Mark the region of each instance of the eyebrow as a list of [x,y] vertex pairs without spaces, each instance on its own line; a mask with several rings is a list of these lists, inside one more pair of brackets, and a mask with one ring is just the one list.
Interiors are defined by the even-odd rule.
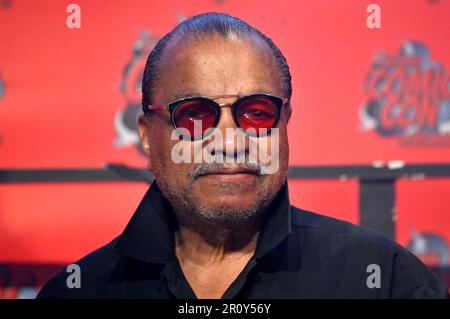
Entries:
[[185,93],[181,93],[175,94],[173,99],[172,100],[172,101],[181,99],[191,97],[206,96],[196,92],[183,92]]
[[[220,94],[208,95],[203,94],[193,91],[189,91],[187,92],[175,94],[173,99],[171,100],[174,101],[181,99],[192,97],[200,97],[211,96],[222,95],[224,94]],[[257,90],[252,90],[252,92],[245,94],[237,94],[240,96],[245,96],[250,94],[259,93],[272,94],[267,90],[259,89]]]

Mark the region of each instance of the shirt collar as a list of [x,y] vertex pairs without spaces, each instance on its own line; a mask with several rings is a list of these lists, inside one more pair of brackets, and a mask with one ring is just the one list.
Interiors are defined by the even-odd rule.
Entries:
[[[152,263],[166,263],[172,260],[175,256],[175,251],[174,232],[177,226],[175,215],[169,202],[165,199],[156,183],[154,181],[147,191],[131,219],[119,239],[115,247],[115,251],[134,259]],[[281,189],[270,205],[267,212],[258,240],[255,252],[255,259],[262,258],[283,241],[291,231],[291,208],[289,200],[287,182]]]

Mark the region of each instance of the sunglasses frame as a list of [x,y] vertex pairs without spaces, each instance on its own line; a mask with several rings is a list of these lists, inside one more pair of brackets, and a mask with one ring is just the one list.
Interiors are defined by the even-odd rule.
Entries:
[[[266,98],[271,100],[277,108],[277,116],[273,126],[267,129],[267,133],[264,135],[269,135],[272,128],[275,128],[278,124],[281,113],[281,108],[285,105],[289,103],[289,99],[276,96],[264,93],[256,93],[244,96],[232,94],[209,96],[205,97],[199,96],[187,97],[180,99],[161,105],[156,105],[146,104],[144,114],[148,115],[151,110],[162,110],[166,109],[169,111],[173,128],[176,129],[177,127],[175,120],[176,109],[184,103],[191,101],[206,101],[214,107],[215,117],[214,123],[210,128],[216,128],[220,120],[220,108],[229,105],[231,108],[232,116],[235,123],[236,127],[241,128],[237,119],[237,114],[238,106],[249,99],[256,98]],[[237,97],[238,99],[231,103],[218,103],[213,99],[224,98],[227,97]],[[206,136],[202,136],[203,139]]]

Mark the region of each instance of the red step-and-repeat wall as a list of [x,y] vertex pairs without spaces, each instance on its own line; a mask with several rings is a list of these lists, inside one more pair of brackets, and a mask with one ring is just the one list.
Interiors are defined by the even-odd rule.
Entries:
[[[36,1],[0,0],[0,169],[101,168],[107,163],[121,163],[135,167],[145,167],[145,161],[136,145],[135,120],[140,108],[140,80],[146,58],[158,39],[181,21],[193,15],[208,11],[226,12],[241,18],[264,32],[275,41],[287,57],[293,77],[293,115],[289,127],[290,165],[340,165],[371,164],[375,161],[402,160],[405,164],[450,162],[450,1],[412,0],[397,1],[377,0],[316,0],[312,1],[284,0],[273,1],[247,0],[81,1]],[[144,183],[120,182],[98,183],[0,183],[0,263],[53,264],[72,262],[115,237],[123,230],[148,186]],[[426,179],[422,180],[398,180],[396,190],[396,239],[403,245],[418,244],[424,252],[441,252],[435,263],[447,266],[450,237],[450,179]],[[354,180],[340,181],[290,180],[291,202],[303,208],[358,223],[358,182]],[[71,2],[81,9],[81,28],[68,29],[66,9]],[[381,28],[368,28],[367,23],[367,8],[373,2],[381,9]]]

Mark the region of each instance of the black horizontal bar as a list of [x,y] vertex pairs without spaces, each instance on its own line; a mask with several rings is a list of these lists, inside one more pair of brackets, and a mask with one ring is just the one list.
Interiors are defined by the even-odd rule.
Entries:
[[439,163],[437,164],[427,164],[393,165],[388,166],[352,165],[322,166],[294,166],[289,168],[288,177],[295,179],[338,179],[342,180],[349,179],[380,180],[391,180],[401,178],[409,179],[438,178],[450,177],[450,164],[446,163]]
[[[385,166],[379,167],[367,165],[311,166],[293,166],[289,168],[288,175],[289,179],[337,179],[341,180],[352,179],[377,180],[389,180],[401,178],[410,179],[437,178],[443,178],[450,177],[450,164],[446,163],[438,164],[417,164],[391,167]],[[152,183],[153,177],[150,171],[144,168],[133,168],[120,164],[109,164],[102,168],[33,169],[0,169],[0,183],[31,183],[54,182],[116,182],[131,181]]]
[[87,169],[80,168],[68,169],[0,169],[0,183],[34,183],[57,182],[117,182],[130,181],[151,183],[153,177],[150,171],[146,169],[132,168],[122,165],[109,164],[103,168]]

